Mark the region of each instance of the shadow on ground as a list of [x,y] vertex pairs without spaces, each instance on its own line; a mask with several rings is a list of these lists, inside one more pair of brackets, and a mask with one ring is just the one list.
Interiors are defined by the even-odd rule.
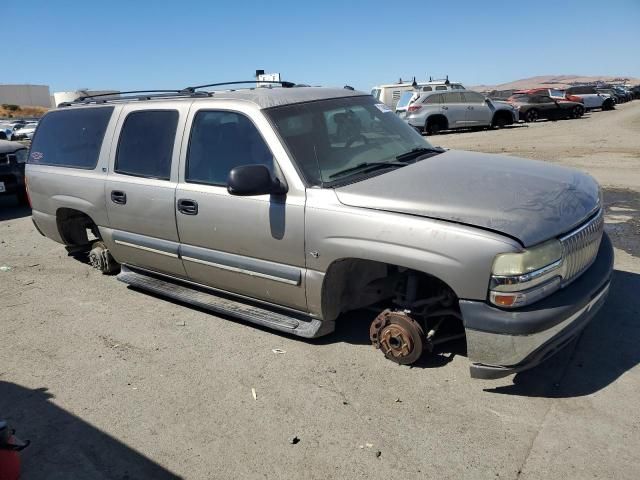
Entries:
[[181,478],[160,466],[115,438],[97,429],[76,416],[55,405],[51,400],[54,396],[44,388],[31,389],[12,383],[0,381],[0,418],[8,421],[11,426],[17,430],[20,437],[31,441],[31,445],[22,452],[22,478],[35,480],[86,479],[176,479]]
[[13,195],[2,195],[0,198],[0,221],[4,221],[9,220],[26,217],[31,215],[31,210],[29,206],[20,204]]
[[587,327],[579,338],[556,355],[534,369],[517,374],[513,379],[513,384],[485,390],[486,392],[536,397],[563,398],[577,397],[592,394],[606,387],[640,363],[640,306],[640,275],[616,270],[613,275],[612,282],[608,298],[602,309]]

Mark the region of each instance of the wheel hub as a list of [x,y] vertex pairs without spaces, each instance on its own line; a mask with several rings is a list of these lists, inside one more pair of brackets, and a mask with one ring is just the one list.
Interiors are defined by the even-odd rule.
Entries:
[[405,312],[395,312],[388,310],[384,310],[372,323],[370,329],[370,338],[374,347],[380,349],[388,359],[400,364],[410,364],[415,362],[422,354],[425,342],[423,330],[419,324]]

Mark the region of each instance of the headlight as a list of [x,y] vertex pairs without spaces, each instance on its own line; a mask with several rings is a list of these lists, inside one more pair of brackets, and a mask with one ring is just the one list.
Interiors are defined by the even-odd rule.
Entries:
[[514,308],[530,304],[548,295],[559,288],[561,284],[562,246],[560,242],[555,239],[517,253],[507,253],[496,256],[493,264],[489,298],[492,303],[501,307]]

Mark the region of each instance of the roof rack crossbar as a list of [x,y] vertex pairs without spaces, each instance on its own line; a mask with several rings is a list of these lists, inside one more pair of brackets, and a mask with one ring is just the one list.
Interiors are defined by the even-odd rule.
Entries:
[[226,82],[216,83],[187,87],[180,92],[183,93],[192,93],[196,90],[204,88],[221,86],[230,85],[235,85],[253,83],[275,84],[279,84],[285,88],[290,88],[295,86],[294,82],[282,81],[261,81],[253,79],[255,80]]

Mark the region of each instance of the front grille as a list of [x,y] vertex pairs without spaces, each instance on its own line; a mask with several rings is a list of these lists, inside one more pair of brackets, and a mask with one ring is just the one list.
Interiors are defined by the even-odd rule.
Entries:
[[4,165],[9,164],[9,158],[8,154],[0,154],[0,165]]
[[564,283],[566,284],[572,281],[585,271],[594,261],[598,251],[602,237],[604,226],[604,216],[601,209],[594,217],[578,228],[560,239],[563,249],[563,253]]

